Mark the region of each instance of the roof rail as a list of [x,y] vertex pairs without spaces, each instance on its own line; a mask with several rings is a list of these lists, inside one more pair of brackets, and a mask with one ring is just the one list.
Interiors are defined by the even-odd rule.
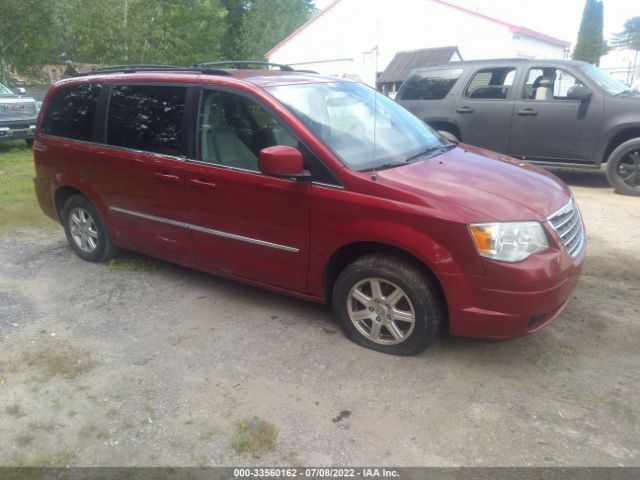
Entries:
[[127,65],[116,65],[96,68],[88,72],[75,74],[74,77],[86,76],[107,73],[126,73],[149,72],[159,72],[166,71],[178,73],[198,73],[229,76],[231,74],[225,70],[206,68],[205,66],[201,67],[186,67],[166,65],[144,64],[129,64]]
[[205,62],[194,64],[193,67],[209,67],[211,66],[220,67],[224,65],[228,65],[232,67],[229,68],[246,68],[250,66],[257,66],[261,67],[265,69],[269,69],[269,67],[276,67],[283,71],[295,71],[292,67],[288,65],[259,61],[235,61],[221,61]]

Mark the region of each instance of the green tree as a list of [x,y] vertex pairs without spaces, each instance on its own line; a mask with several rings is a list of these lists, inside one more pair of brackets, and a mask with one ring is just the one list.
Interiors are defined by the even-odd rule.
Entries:
[[640,17],[632,17],[625,22],[623,31],[613,35],[612,45],[617,48],[629,49],[631,50],[640,51]]
[[598,65],[601,56],[606,53],[608,47],[603,37],[603,5],[601,1],[595,0],[586,0],[577,40],[572,58],[575,60],[581,60]]
[[0,79],[4,84],[8,79],[9,73],[14,72],[22,74],[36,74],[37,67],[45,63],[52,28],[53,2],[44,2],[40,0],[3,0],[0,9]]
[[241,32],[242,44],[239,53],[242,58],[250,60],[263,60],[265,53],[310,18],[315,11],[314,0],[253,0],[245,14],[242,25]]

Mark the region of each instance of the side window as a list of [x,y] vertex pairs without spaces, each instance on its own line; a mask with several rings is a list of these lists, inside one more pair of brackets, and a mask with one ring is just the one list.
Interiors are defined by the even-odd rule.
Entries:
[[92,140],[96,107],[101,88],[100,84],[83,84],[65,88],[57,92],[50,101],[44,116],[42,127],[42,133],[63,137],[87,141]]
[[448,69],[424,71],[418,71],[406,81],[407,83],[403,90],[401,100],[437,100],[445,98],[463,73],[463,69],[458,68],[454,69]]
[[183,116],[186,92],[186,87],[135,85],[115,85],[112,89],[109,107],[107,126],[107,144],[162,154],[178,156],[182,154]]
[[298,148],[298,142],[272,114],[257,104],[243,97],[225,92],[205,91],[202,102],[200,117],[200,157],[202,161],[254,171],[258,171],[258,160],[259,152],[264,148],[277,145],[286,145]]
[[465,96],[470,99],[509,99],[516,71],[515,67],[494,67],[480,70],[475,74],[465,90]]
[[531,68],[528,72],[522,96],[524,99],[549,101],[552,100],[567,100],[568,91],[575,86],[582,86],[582,83],[576,79],[573,75],[563,70],[550,67],[546,68]]

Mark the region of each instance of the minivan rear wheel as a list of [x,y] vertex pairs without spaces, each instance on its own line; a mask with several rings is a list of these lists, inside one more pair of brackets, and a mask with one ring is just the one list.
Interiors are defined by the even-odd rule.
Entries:
[[614,150],[609,157],[606,166],[606,170],[608,181],[612,185],[616,192],[625,195],[640,196],[640,138],[635,138],[623,143]]
[[62,210],[61,216],[66,236],[69,244],[75,253],[83,260],[94,262],[101,262],[114,257],[119,251],[118,247],[113,244],[110,236],[97,210],[90,201],[81,195],[72,195],[65,203]]
[[429,345],[439,330],[443,322],[443,315],[439,295],[432,281],[411,263],[398,257],[374,254],[362,257],[348,266],[339,275],[333,288],[333,308],[337,319],[348,338],[358,344],[384,353],[400,355],[412,355],[421,351]]

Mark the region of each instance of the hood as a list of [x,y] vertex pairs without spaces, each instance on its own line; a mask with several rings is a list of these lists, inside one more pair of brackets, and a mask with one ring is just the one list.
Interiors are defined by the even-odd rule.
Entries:
[[543,221],[551,214],[567,204],[571,197],[568,187],[559,179],[545,170],[510,157],[472,146],[462,145],[441,155],[400,167],[383,170],[377,173],[378,177],[390,186],[419,197],[426,203],[443,212],[450,210],[457,216],[461,215],[470,222],[535,220]]

